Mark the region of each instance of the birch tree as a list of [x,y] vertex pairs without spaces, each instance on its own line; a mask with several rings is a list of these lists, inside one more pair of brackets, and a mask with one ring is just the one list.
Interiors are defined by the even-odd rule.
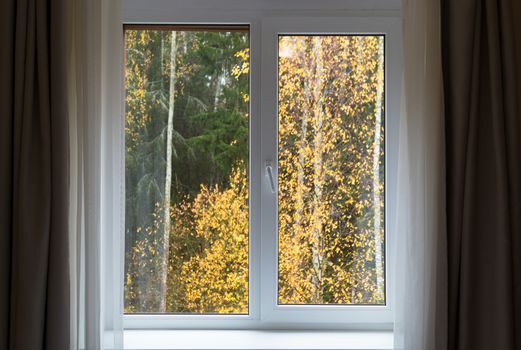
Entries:
[[382,231],[382,215],[381,192],[382,183],[380,175],[381,163],[381,154],[380,150],[382,146],[381,143],[382,140],[381,133],[383,103],[384,75],[384,46],[383,37],[379,37],[377,69],[376,97],[375,110],[375,130],[373,156],[373,202],[375,214],[374,222],[375,252],[375,259],[377,294],[378,299],[383,300],[384,296],[384,288],[383,249],[383,245],[381,233]]
[[170,245],[170,234],[171,218],[170,214],[171,200],[172,175],[173,135],[174,130],[173,125],[174,120],[175,102],[176,68],[177,45],[176,40],[177,33],[175,30],[171,32],[170,66],[168,114],[166,138],[166,166],[165,181],[164,198],[163,217],[164,223],[162,245],[162,253],[163,253],[161,266],[160,289],[160,298],[159,312],[166,312],[167,286]]

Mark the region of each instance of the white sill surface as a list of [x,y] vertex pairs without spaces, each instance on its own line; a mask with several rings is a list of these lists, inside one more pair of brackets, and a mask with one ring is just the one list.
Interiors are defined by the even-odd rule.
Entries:
[[124,330],[124,350],[160,350],[164,349],[205,350],[215,349],[272,350],[299,349],[306,350],[310,349],[347,350],[387,350],[393,348],[393,333],[389,331],[290,331],[268,330]]

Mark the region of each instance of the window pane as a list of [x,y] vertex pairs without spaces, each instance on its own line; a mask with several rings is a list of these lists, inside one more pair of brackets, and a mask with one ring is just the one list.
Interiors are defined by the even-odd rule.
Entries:
[[249,37],[247,28],[183,27],[149,27],[143,26],[125,30],[126,60],[126,164],[125,313],[248,313],[248,132],[249,110]]
[[279,39],[278,77],[279,101],[278,158],[279,172],[278,227],[279,239],[279,271],[278,304],[385,304],[384,194],[384,36],[324,35],[281,35]]

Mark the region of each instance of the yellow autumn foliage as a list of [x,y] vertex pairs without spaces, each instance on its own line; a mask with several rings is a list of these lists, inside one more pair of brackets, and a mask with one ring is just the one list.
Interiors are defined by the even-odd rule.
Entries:
[[[379,254],[383,265],[383,164],[383,130],[375,141],[376,128],[383,128],[383,123],[376,124],[376,111],[378,75],[384,69],[379,61],[379,53],[383,47],[383,38],[375,36],[280,36],[279,51],[284,53],[279,60],[279,304],[371,304],[384,302],[383,275],[377,284],[377,271],[383,272],[383,266],[375,267],[375,255]],[[376,228],[373,220],[377,214],[381,218]],[[375,155],[377,163],[375,175]]]
[[[193,202],[189,204],[194,219],[193,230],[185,234],[194,235],[203,243],[199,252],[182,264],[179,277],[183,282],[184,307],[191,312],[202,313],[248,313],[248,190],[244,166],[235,169],[231,176],[229,188],[222,189],[218,187],[208,188],[202,185],[201,190]],[[174,221],[176,216],[174,211],[172,216]]]

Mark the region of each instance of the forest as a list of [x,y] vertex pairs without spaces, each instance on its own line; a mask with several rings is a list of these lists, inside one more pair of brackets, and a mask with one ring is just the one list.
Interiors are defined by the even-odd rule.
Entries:
[[[225,30],[133,28],[125,30],[125,120],[125,276],[124,297],[126,313],[197,313],[248,314],[249,198],[249,36],[246,29]],[[279,304],[385,304],[384,115],[384,40],[382,36],[302,36],[279,36],[278,188]]]

